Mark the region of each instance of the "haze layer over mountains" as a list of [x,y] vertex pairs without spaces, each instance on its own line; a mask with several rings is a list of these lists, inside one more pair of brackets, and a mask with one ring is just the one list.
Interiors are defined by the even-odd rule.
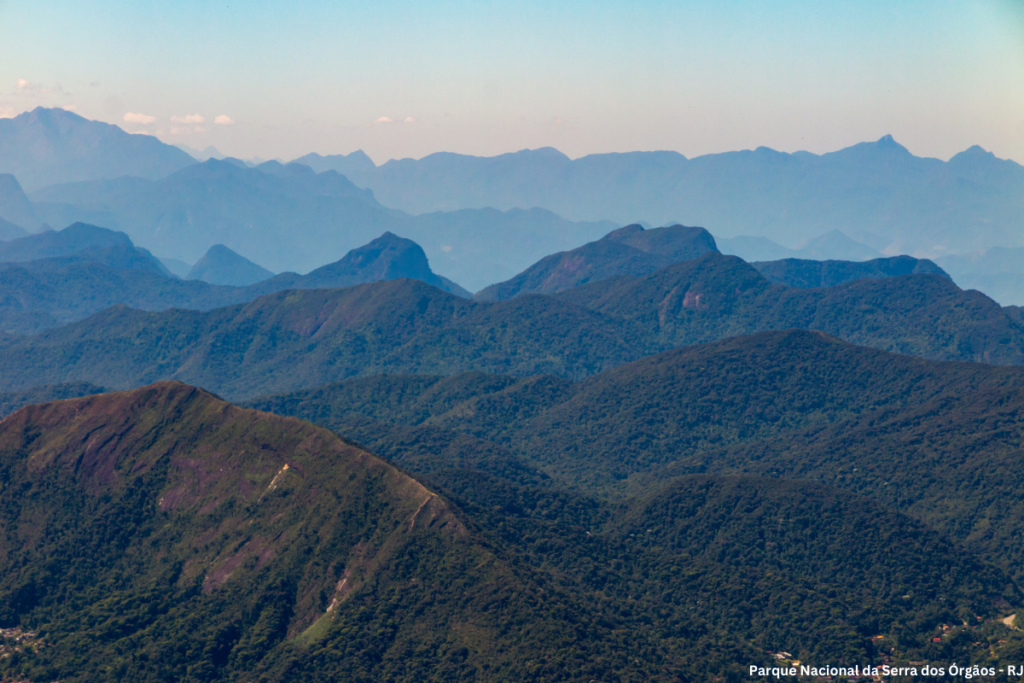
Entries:
[[[799,258],[854,260],[909,254],[934,259],[962,284],[979,288],[1006,304],[1024,302],[1023,275],[1014,249],[1024,249],[1024,168],[974,147],[946,162],[915,157],[888,136],[830,154],[780,153],[765,148],[688,159],[672,151],[593,155],[572,161],[551,148],[484,158],[442,153],[415,160],[392,160],[378,167],[361,152],[343,156],[307,155],[286,166],[272,161],[253,168],[236,160],[196,162],[179,149],[59,110],[37,110],[0,123],[0,167],[30,192],[26,197],[9,177],[0,176],[0,216],[9,235],[81,221],[121,231],[157,255],[191,265],[217,243],[270,271],[310,271],[388,231],[420,243],[436,272],[472,291],[506,280],[548,254],[578,247],[628,223],[701,225],[715,235],[722,250],[753,261]],[[103,162],[80,163],[88,152]]]

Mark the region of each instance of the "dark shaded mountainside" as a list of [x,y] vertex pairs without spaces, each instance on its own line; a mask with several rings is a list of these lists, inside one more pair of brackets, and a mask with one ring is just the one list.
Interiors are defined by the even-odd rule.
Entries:
[[49,185],[78,181],[133,176],[158,179],[196,162],[188,154],[149,135],[132,135],[116,126],[86,119],[66,110],[39,108],[13,118],[0,120],[0,173],[14,174],[29,191]]
[[[618,277],[579,287],[554,296],[529,295],[494,303],[476,303],[441,291],[422,282],[404,279],[366,284],[339,290],[287,290],[209,312],[178,310],[151,313],[115,306],[84,320],[34,336],[0,338],[0,361],[8,370],[0,379],[0,391],[15,391],[39,385],[84,381],[112,388],[129,388],[162,379],[178,379],[235,398],[299,389],[358,375],[388,372],[451,374],[471,370],[522,375],[549,373],[576,380],[666,349],[765,330],[795,328],[821,330],[857,344],[941,360],[970,360],[1001,364],[1024,364],[1024,325],[979,292],[962,292],[944,275],[917,275],[859,280],[831,288],[803,289],[774,285],[743,261],[713,252],[639,278]],[[280,276],[255,287],[273,284]]]
[[704,228],[676,225],[650,230],[635,224],[613,231],[601,239],[569,251],[548,256],[510,280],[489,286],[475,296],[478,301],[498,301],[529,293],[553,294],[591,282],[621,275],[635,276],[648,274],[677,262],[693,259],[717,249],[714,239]]
[[929,274],[949,276],[944,270],[928,259],[917,259],[906,255],[894,257],[873,259],[868,261],[858,262],[830,260],[821,261],[800,259],[787,259],[775,261],[755,262],[750,264],[771,282],[792,287],[809,288],[832,287],[859,279],[893,277],[916,274]]
[[485,208],[414,216],[380,205],[369,190],[361,189],[334,171],[317,174],[304,165],[267,162],[253,169],[236,160],[213,160],[190,166],[157,181],[134,177],[51,186],[31,193],[34,210],[53,226],[85,221],[118,230],[162,256],[194,262],[211,246],[218,243],[275,272],[312,269],[323,265],[325,253],[343,254],[390,230],[421,243],[435,269],[474,290],[512,275],[552,251],[576,247],[619,226],[608,221],[573,223],[541,208],[500,210]]
[[[698,681],[723,676],[740,681],[748,663],[771,662],[765,651],[788,650],[805,660],[832,663],[961,657],[963,661],[998,659],[1022,642],[998,620],[1024,600],[1009,573],[961,541],[838,486],[749,476],[685,476],[663,481],[638,498],[610,503],[567,488],[518,455],[516,420],[537,420],[579,391],[569,386],[559,401],[536,380],[477,376],[452,378],[382,377],[358,380],[301,395],[260,401],[264,408],[313,408],[414,473],[425,472],[426,485],[337,435],[299,420],[232,406],[203,391],[174,382],[24,408],[0,422],[0,593],[0,625],[22,635],[20,651],[0,660],[0,673],[37,681],[538,680]],[[931,636],[963,618],[973,625],[937,646]],[[486,425],[505,431],[507,447],[469,434]],[[978,649],[988,636],[1003,638],[998,649]]]
[[211,284],[197,280],[182,280],[172,276],[161,262],[145,250],[135,247],[125,234],[83,224],[75,224],[59,232],[49,231],[9,242],[0,242],[0,332],[25,334],[37,332],[82,319],[118,303],[142,310],[160,311],[172,308],[210,310],[286,289],[337,288],[379,280],[406,277],[419,278],[443,290],[469,298],[470,294],[457,285],[433,273],[421,248],[412,241],[387,233],[335,262],[305,275],[286,273],[243,287]]

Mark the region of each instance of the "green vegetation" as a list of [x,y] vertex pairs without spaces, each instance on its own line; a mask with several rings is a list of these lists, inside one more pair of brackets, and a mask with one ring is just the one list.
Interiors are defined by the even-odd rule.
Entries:
[[87,383],[76,383],[35,387],[24,391],[0,394],[0,418],[5,417],[24,406],[34,404],[69,398],[75,398],[105,392],[103,388]]
[[754,267],[737,258],[711,253],[699,258],[671,266],[641,278],[620,277],[586,285],[558,294],[559,299],[640,324],[664,348],[699,343],[767,330],[796,329],[819,330],[856,344],[939,360],[969,360],[1001,364],[1020,364],[1024,358],[1024,328],[995,303],[977,291],[962,291],[944,275],[913,275],[853,281],[840,286],[810,290],[770,284]]
[[640,278],[616,278],[576,288],[552,297],[529,295],[495,303],[474,303],[413,280],[379,282],[337,290],[282,291],[242,304],[205,312],[173,310],[153,314],[114,306],[88,319],[32,337],[0,339],[0,360],[8,370],[0,380],[0,390],[11,391],[39,385],[83,381],[122,390],[162,379],[175,379],[204,387],[233,399],[299,389],[375,373],[425,373],[449,375],[469,371],[518,375],[552,374],[574,381],[666,349],[769,329],[817,329],[861,345],[942,360],[971,360],[1002,364],[1024,363],[1024,326],[978,292],[962,292],[944,276],[916,275],[853,282],[839,287],[807,290],[771,285],[755,269],[738,259],[711,253]]

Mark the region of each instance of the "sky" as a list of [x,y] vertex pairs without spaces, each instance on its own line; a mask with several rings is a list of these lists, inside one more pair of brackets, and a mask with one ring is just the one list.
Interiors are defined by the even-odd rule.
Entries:
[[573,158],[593,153],[670,149],[688,156],[765,146],[784,151],[828,152],[890,133],[915,154],[946,159],[974,144],[1024,164],[1024,0],[921,0],[673,2],[632,0],[482,2],[379,0],[374,2],[247,0],[0,0],[0,118],[43,106],[62,106],[85,116],[200,150],[210,145],[233,157],[289,160],[310,152],[344,155],[361,148],[377,162],[446,151],[486,156],[552,145]]

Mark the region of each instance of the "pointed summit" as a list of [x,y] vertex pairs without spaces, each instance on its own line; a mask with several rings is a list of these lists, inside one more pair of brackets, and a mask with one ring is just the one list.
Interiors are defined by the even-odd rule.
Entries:
[[186,276],[186,280],[198,280],[217,285],[245,286],[257,283],[273,277],[274,273],[243,257],[222,244],[215,244],[206,253],[191,269]]

